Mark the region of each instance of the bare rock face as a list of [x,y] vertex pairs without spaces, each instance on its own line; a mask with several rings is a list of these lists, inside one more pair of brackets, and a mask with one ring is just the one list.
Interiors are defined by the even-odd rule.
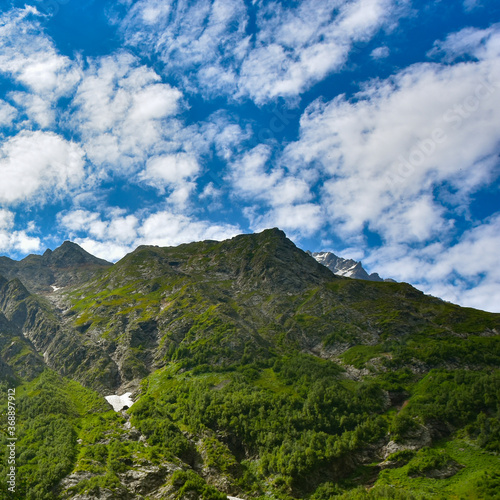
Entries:
[[426,426],[420,425],[418,427],[409,433],[401,443],[397,443],[392,440],[383,448],[382,455],[386,460],[391,454],[405,450],[419,450],[425,446],[429,446],[432,442],[432,433]]
[[160,465],[144,464],[134,463],[132,467],[124,473],[118,474],[121,485],[113,491],[103,488],[97,487],[83,494],[75,494],[73,488],[83,481],[98,477],[97,475],[87,471],[81,471],[73,473],[62,480],[58,487],[62,497],[67,499],[92,500],[106,500],[143,498],[143,496],[148,496],[148,498],[164,498],[161,493],[168,489],[168,479],[176,470],[180,470],[180,467],[171,463],[164,463]]
[[330,252],[313,252],[315,253],[307,252],[320,263],[329,269],[335,274],[339,276],[349,277],[354,279],[358,279],[372,281],[394,281],[392,280],[384,280],[376,273],[368,274],[362,266],[361,262],[350,259],[345,259]]
[[68,499],[75,500],[131,500],[135,497],[130,496],[125,489],[118,489],[114,491],[109,490],[104,488],[98,488],[96,492],[82,495],[78,494],[74,496],[67,497]]
[[81,481],[90,479],[96,475],[90,472],[86,471],[80,471],[72,474],[64,478],[59,485],[62,490],[66,490],[72,487],[77,485]]
[[120,478],[122,482],[133,495],[150,495],[157,491],[167,480],[167,476],[179,468],[171,464],[167,464],[163,466],[137,466],[123,474],[120,474]]
[[[119,370],[115,363],[99,344],[88,344],[87,339],[76,331],[74,327],[64,321],[58,310],[47,300],[30,292],[18,277],[8,280],[3,277],[0,281],[0,343],[10,341],[10,347],[3,351],[4,360],[17,359],[16,366],[11,366],[19,377],[31,379],[42,371],[44,366],[49,366],[64,375],[70,375],[88,386],[88,380],[92,379],[94,387],[104,391],[119,385]],[[20,352],[24,354],[22,358],[17,357]]]

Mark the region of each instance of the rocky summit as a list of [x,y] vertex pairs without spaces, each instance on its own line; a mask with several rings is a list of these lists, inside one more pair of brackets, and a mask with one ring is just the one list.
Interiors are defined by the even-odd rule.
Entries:
[[96,258],[74,243],[67,241],[54,251],[48,250],[42,255],[30,255],[18,262],[4,256],[0,257],[0,275],[8,279],[19,278],[28,289],[35,293],[49,292],[56,288],[83,283],[92,277],[95,271],[113,265],[105,260]]
[[307,252],[320,263],[327,267],[335,274],[339,276],[349,277],[355,279],[374,281],[395,281],[389,278],[384,280],[376,273],[368,274],[359,261],[355,261],[352,259],[346,259],[338,256],[331,252],[313,252],[315,253]]
[[[172,247],[141,246],[115,264],[98,259],[73,243],[16,261],[0,257],[0,371],[3,415],[8,413],[8,389],[16,389],[16,496],[0,481],[0,498],[65,499],[309,499],[314,500],[372,498],[494,498],[499,486],[500,418],[500,315],[461,307],[425,295],[408,284],[382,281],[378,276],[355,273],[359,263],[342,262],[332,254],[311,254],[298,249],[278,228],[240,236],[224,241],[204,241]],[[2,445],[9,443],[6,419],[1,432]],[[4,479],[9,471],[6,461],[0,463]]]

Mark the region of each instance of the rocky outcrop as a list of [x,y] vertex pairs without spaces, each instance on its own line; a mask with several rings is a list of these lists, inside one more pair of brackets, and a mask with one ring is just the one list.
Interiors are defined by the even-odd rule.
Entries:
[[350,259],[346,259],[339,257],[333,253],[329,252],[313,252],[315,253],[307,252],[320,263],[328,268],[336,275],[357,279],[372,281],[394,281],[390,279],[384,280],[376,273],[368,274],[362,266],[361,262]]

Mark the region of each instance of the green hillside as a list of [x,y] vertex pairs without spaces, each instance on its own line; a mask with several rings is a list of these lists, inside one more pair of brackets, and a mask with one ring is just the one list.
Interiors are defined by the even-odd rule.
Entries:
[[[275,229],[220,242],[208,241],[168,248],[140,247],[113,266],[95,263],[83,272],[72,272],[72,283],[44,296],[34,295],[31,275],[26,289],[12,268],[10,279],[0,279],[0,365],[4,414],[8,387],[17,386],[18,448],[18,498],[222,499],[227,497],[325,500],[329,499],[416,498],[484,499],[499,498],[500,484],[500,315],[460,307],[425,295],[407,284],[353,280],[335,276]],[[102,396],[133,391],[135,403],[128,411],[114,412]],[[12,498],[3,483],[0,489],[5,498]],[[4,449],[7,422],[1,423]]]

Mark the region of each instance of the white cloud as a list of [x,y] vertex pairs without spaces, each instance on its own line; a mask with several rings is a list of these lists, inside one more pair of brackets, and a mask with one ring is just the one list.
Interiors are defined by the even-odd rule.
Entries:
[[257,35],[257,42],[242,64],[239,85],[240,95],[250,95],[258,104],[279,96],[292,97],[298,95],[331,73],[340,70],[345,64],[354,43],[367,41],[382,27],[387,26],[400,16],[402,12],[398,6],[403,3],[387,0],[369,0],[324,2],[319,0],[307,0],[299,3],[295,8],[285,8],[272,2],[260,11],[258,21],[260,31]]
[[310,200],[312,196],[308,183],[297,176],[290,176],[284,168],[272,167],[272,151],[270,147],[261,144],[247,152],[243,153],[231,166],[229,179],[233,188],[233,195],[245,200],[262,201],[271,206],[290,205]]
[[0,148],[0,174],[2,178],[0,185],[0,202],[6,204],[12,204],[20,202],[33,202],[36,196],[37,204],[43,204],[48,194],[52,197],[63,195],[81,184],[84,177],[84,154],[79,146],[51,132],[33,132],[25,131],[4,141]]
[[138,215],[125,215],[119,210],[113,210],[104,217],[99,213],[82,210],[76,210],[65,213],[59,217],[59,224],[61,228],[69,232],[71,239],[93,254],[105,259],[115,261],[140,245],[175,246],[184,243],[208,239],[221,240],[232,237],[242,232],[239,227],[229,224],[219,224],[193,218],[167,210],[162,210],[142,217]]
[[376,48],[371,52],[371,57],[376,60],[378,59],[382,59],[386,58],[390,55],[390,51],[389,47],[385,46],[381,46]]
[[485,221],[462,234],[458,242],[448,247],[442,242],[434,243],[423,248],[419,247],[415,248],[404,244],[387,245],[372,251],[363,261],[382,276],[410,282],[427,293],[464,306],[473,307],[494,312],[500,312],[500,267],[498,263],[498,248],[500,248],[500,214],[496,214]]
[[11,211],[4,209],[0,209],[0,230],[10,229],[14,224],[14,215]]
[[479,188],[490,183],[495,176],[500,137],[497,125],[500,120],[500,88],[496,82],[500,81],[500,65],[495,51],[500,35],[498,30],[478,52],[484,57],[476,62],[459,63],[452,66],[437,64],[419,64],[410,67],[387,80],[370,82],[363,91],[349,101],[342,95],[327,103],[319,100],[309,106],[301,119],[300,139],[286,148],[285,161],[290,169],[299,171],[309,164],[320,169],[325,180],[322,201],[331,222],[346,237],[359,235],[366,225],[388,241],[424,241],[440,233],[446,223],[444,213],[446,186],[451,186],[455,194],[445,202],[452,202],[456,210],[467,204],[468,196]]
[[206,240],[223,240],[234,236],[242,232],[240,228],[231,224],[223,223],[214,223],[207,221],[193,219],[185,215],[177,214],[166,211],[161,211],[151,215],[144,220],[138,232],[140,244],[156,244],[162,246],[173,246],[188,242]]
[[227,161],[231,160],[236,155],[240,154],[243,147],[243,143],[252,137],[252,132],[248,124],[243,130],[240,124],[236,122],[237,118],[231,116],[223,110],[219,110],[208,117],[206,121],[200,124],[199,134],[195,142],[196,145],[203,144],[199,152],[207,152],[212,144],[215,146],[215,150],[218,156]]
[[49,128],[55,121],[56,115],[56,111],[52,103],[48,100],[43,98],[38,95],[25,92],[11,92],[9,96],[17,105],[20,108],[24,108],[29,119],[33,122],[37,124],[42,128]]
[[19,252],[22,254],[30,254],[28,253],[39,251],[41,247],[41,242],[39,238],[31,236],[25,231],[15,231],[9,234],[9,243],[6,249],[9,250],[14,250]]
[[174,117],[179,111],[181,93],[168,85],[160,83],[160,77],[152,70],[139,64],[136,58],[124,52],[92,61],[82,80],[72,104],[73,112],[69,119],[70,124],[80,132],[89,159],[97,165],[128,172],[135,170],[151,154],[160,153],[169,148],[176,150],[180,146],[168,140],[167,133],[172,137],[181,125]]
[[270,163],[271,151],[270,147],[263,145],[259,145],[241,156],[233,165],[231,175],[231,182],[235,189],[235,193],[245,198],[255,198],[262,199],[268,198],[270,190],[282,175],[280,171],[276,170],[268,172],[268,164]]
[[465,28],[458,32],[450,34],[444,41],[436,41],[433,48],[429,53],[430,56],[442,56],[445,61],[450,62],[464,55],[469,55],[484,60],[493,60],[499,57],[500,53],[500,48],[498,40],[498,33],[500,29],[500,24],[495,24],[485,29],[479,29],[471,27]]
[[136,237],[137,229],[139,222],[136,216],[132,215],[125,216],[121,211],[111,211],[109,215],[109,220],[103,221],[99,213],[79,209],[60,216],[59,221],[62,226],[74,234],[85,232],[90,236],[102,240],[110,240],[123,245],[129,245]]
[[[294,176],[289,174],[284,168],[272,167],[272,151],[270,146],[260,145],[241,155],[232,165],[228,179],[233,187],[232,194],[233,198],[253,203],[245,211],[246,216],[250,219],[250,225],[253,230],[259,231],[265,228],[277,226],[285,230],[293,232],[293,236],[310,235],[320,228],[324,221],[320,206],[309,202],[313,197],[308,183],[298,175]],[[260,214],[259,207],[265,209],[265,215]]]
[[[294,98],[331,73],[340,69],[346,61],[354,43],[369,41],[379,29],[391,26],[403,13],[408,2],[395,0],[305,0],[289,5],[272,1],[255,2],[248,8],[242,0],[200,0],[196,2],[180,1],[176,3],[153,0],[138,0],[129,10],[121,26],[127,43],[148,53],[153,52],[162,59],[167,73],[177,75],[186,89],[209,95],[224,93],[239,97],[249,97],[260,104],[280,96]],[[250,10],[256,10],[256,37],[249,36],[246,30],[251,18]]]
[[172,204],[178,208],[184,208],[192,192],[195,188],[195,184],[191,180],[198,175],[200,168],[197,159],[193,154],[177,153],[175,154],[163,155],[150,158],[147,162],[146,167],[138,177],[148,184],[155,187],[163,194],[167,188],[173,191],[169,198]]
[[286,231],[288,236],[292,239],[315,235],[324,223],[324,218],[321,212],[321,207],[312,203],[303,203],[301,204],[284,204],[273,207],[263,215],[255,215],[251,216],[252,222],[251,226],[254,231],[258,232],[268,228],[278,227]]
[[79,64],[58,53],[51,39],[44,34],[39,22],[39,12],[33,7],[26,6],[22,9],[13,9],[0,15],[0,73],[10,77],[36,97],[30,98],[37,103],[27,104],[26,109],[35,111],[35,121],[46,126],[53,123],[54,113],[44,113],[44,119],[40,120],[41,101],[44,101],[43,107],[47,110],[62,96],[70,96],[81,77]]
[[481,0],[463,0],[463,2],[464,10],[468,12],[473,10],[481,5]]
[[[500,281],[497,251],[498,217],[484,223],[472,219],[470,205],[475,193],[497,181],[499,172],[500,132],[500,25],[495,25],[485,30],[464,30],[436,44],[432,56],[442,56],[445,62],[413,65],[387,79],[367,82],[363,90],[348,100],[343,94],[328,102],[318,100],[310,105],[302,116],[299,139],[287,147],[281,161],[296,177],[308,169],[316,170],[324,183],[320,195],[323,220],[327,220],[332,231],[343,239],[344,245],[367,245],[363,235],[366,229],[378,234],[383,242],[381,247],[371,251],[363,262],[383,276],[414,283],[425,291],[458,303],[498,311]],[[460,236],[464,217],[474,227]],[[465,54],[474,57],[449,65]]]
[[227,58],[237,58],[246,38],[245,29],[248,18],[243,0],[201,0],[194,3],[184,0],[177,3],[154,0],[140,0],[130,7],[122,25],[125,38],[128,44],[149,50],[157,51],[169,72],[175,72],[183,80],[186,87],[192,87],[195,83],[190,75],[180,75],[195,69],[208,81],[231,87],[234,75],[231,69],[226,70],[221,63]]
[[13,122],[17,115],[17,110],[9,104],[2,100],[0,100],[0,126],[10,126]]
[[[15,215],[11,211],[4,209],[0,209],[0,251],[20,251],[23,255],[40,249],[41,243],[38,237],[34,237],[29,235],[26,230],[15,230]],[[33,226],[26,229],[33,229]]]

